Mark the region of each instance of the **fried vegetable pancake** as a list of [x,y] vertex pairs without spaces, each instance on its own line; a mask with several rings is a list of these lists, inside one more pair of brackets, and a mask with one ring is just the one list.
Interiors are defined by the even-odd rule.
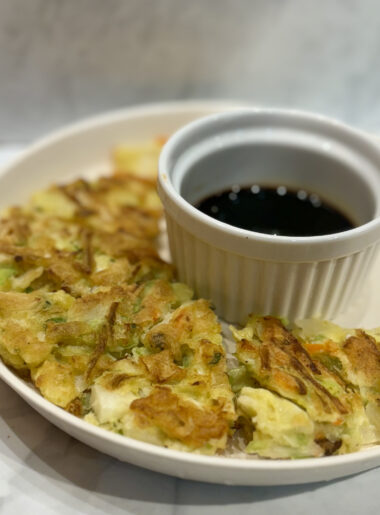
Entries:
[[224,449],[235,419],[234,401],[226,372],[226,360],[219,323],[206,300],[193,301],[190,288],[175,281],[173,268],[159,258],[155,246],[162,209],[155,190],[156,163],[161,143],[154,143],[135,147],[122,147],[115,151],[115,174],[91,182],[81,179],[69,184],[57,185],[36,193],[25,205],[8,209],[0,221],[0,355],[4,362],[32,381],[46,399],[94,424],[125,435],[173,448],[210,454]]
[[227,358],[218,321],[207,300],[193,300],[190,287],[176,281],[173,267],[159,259],[155,244],[162,210],[155,188],[158,156],[163,139],[146,144],[119,147],[113,152],[114,174],[94,181],[79,180],[35,193],[26,205],[9,208],[0,221],[0,357],[22,376],[30,379],[46,399],[95,425],[120,434],[162,446],[196,453],[213,454],[237,448],[242,440],[247,453],[267,458],[301,458],[353,452],[380,440],[380,330],[369,331],[344,329],[324,321],[306,320],[289,329],[279,318],[251,316],[243,329],[232,328],[237,345],[236,356],[241,365],[227,372]]
[[[340,329],[339,341],[332,343],[327,338],[325,344],[316,344],[300,328],[293,332],[287,329],[280,319],[272,317],[257,317],[251,316],[244,330],[233,330],[237,343],[237,357],[253,384],[245,386],[243,381],[237,401],[240,414],[251,423],[251,438],[247,448],[247,452],[256,452],[262,456],[279,458],[317,456],[358,451],[362,446],[377,443],[380,427],[368,411],[370,400],[374,410],[380,377],[380,353],[373,337],[362,331],[356,331],[353,335]],[[234,371],[231,379],[242,377],[242,371]],[[366,352],[366,359],[361,358]]]
[[128,436],[173,448],[210,454],[226,446],[229,429],[235,418],[233,398],[226,373],[226,358],[217,318],[203,299],[186,303],[167,315],[161,322],[151,327],[140,340],[143,344],[134,348],[131,355],[116,362],[97,379],[91,391],[89,403],[85,396],[81,398],[83,411],[87,405],[90,409],[85,419]]

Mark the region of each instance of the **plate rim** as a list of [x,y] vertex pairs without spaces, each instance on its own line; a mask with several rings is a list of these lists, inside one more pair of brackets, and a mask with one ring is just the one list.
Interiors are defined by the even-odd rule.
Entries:
[[237,109],[245,107],[254,107],[251,103],[235,100],[224,100],[191,99],[187,100],[177,100],[162,102],[152,102],[136,104],[118,109],[109,110],[82,118],[76,121],[60,126],[33,140],[22,149],[19,154],[11,160],[11,162],[0,167],[0,176],[4,175],[14,167],[20,164],[45,148],[70,136],[85,132],[88,129],[93,129],[117,122],[121,122],[126,119],[137,116],[142,117],[149,115],[164,113],[174,114],[179,111],[190,113],[197,110],[209,111],[214,109],[217,110],[224,110]]

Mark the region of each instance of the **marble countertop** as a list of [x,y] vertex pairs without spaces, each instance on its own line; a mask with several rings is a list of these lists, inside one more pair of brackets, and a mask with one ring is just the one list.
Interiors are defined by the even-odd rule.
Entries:
[[[59,514],[122,514],[177,515],[197,514],[218,515],[243,513],[259,515],[276,513],[287,514],[331,514],[338,515],[377,514],[379,509],[377,495],[380,478],[380,468],[340,480],[304,485],[285,487],[231,487],[187,481],[148,471],[119,461],[92,449],[72,438],[48,422],[30,407],[4,383],[0,381],[0,514],[17,515],[23,512],[42,515]],[[0,148],[0,167],[17,154],[20,146],[14,145]]]

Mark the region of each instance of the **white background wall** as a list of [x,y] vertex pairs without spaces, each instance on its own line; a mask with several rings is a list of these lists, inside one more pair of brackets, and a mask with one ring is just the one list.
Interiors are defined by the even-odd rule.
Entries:
[[249,100],[261,105],[277,105],[315,110],[331,115],[368,130],[380,132],[380,0],[0,0],[0,142],[28,141],[55,127],[93,113],[141,102],[185,98],[233,98]]

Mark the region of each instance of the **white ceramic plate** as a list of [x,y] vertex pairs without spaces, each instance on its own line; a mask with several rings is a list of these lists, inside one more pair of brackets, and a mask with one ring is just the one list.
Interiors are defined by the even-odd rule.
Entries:
[[[0,361],[0,377],[15,391],[45,418],[80,441],[114,457],[149,469],[183,478],[218,483],[241,485],[271,485],[305,483],[337,478],[375,467],[380,465],[380,446],[354,454],[332,457],[287,461],[276,461],[203,456],[170,450],[124,437],[93,426],[71,415],[47,401],[29,384],[19,378]],[[156,136],[169,134],[184,124],[198,117],[222,110],[234,108],[232,104],[209,102],[180,102],[136,107],[94,118],[62,130],[34,145],[10,166],[0,173],[0,208],[25,200],[29,194],[53,182],[67,180],[80,176],[86,176],[109,170],[109,152],[116,144],[150,139]],[[355,301],[349,313],[337,321],[344,325],[369,327],[380,324],[380,296],[376,288],[380,274],[380,262],[363,297]]]

